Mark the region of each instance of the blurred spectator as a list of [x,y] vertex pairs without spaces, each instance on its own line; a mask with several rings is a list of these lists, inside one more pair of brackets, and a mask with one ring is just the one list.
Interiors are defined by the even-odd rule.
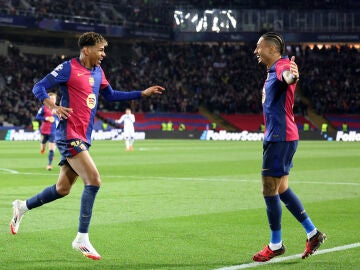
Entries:
[[[108,103],[100,98],[98,110],[121,111],[130,106],[134,112],[197,112],[200,106],[206,106],[212,113],[261,113],[261,91],[264,78],[263,67],[254,64],[253,47],[245,45],[233,44],[185,44],[163,43],[141,43],[127,44],[120,50],[110,42],[109,50],[112,50],[108,60],[106,57],[102,65],[108,79],[115,89],[143,89],[150,84],[164,85],[168,91],[160,98],[154,97],[144,100],[119,103]],[[300,71],[299,89],[319,114],[332,113],[360,113],[360,83],[358,79],[360,71],[360,57],[357,50],[346,46],[325,48],[301,49],[301,45],[288,48],[288,55],[295,55]],[[7,122],[19,126],[30,126],[39,106],[31,91],[35,81],[57,65],[60,60],[57,56],[51,56],[22,54],[16,47],[10,46],[8,57],[0,57],[0,92],[2,97],[0,101],[0,122]],[[300,115],[306,115],[306,106],[297,96],[293,112]]]

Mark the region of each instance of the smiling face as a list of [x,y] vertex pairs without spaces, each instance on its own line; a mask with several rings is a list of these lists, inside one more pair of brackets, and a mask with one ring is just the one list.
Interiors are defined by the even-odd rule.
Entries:
[[261,63],[268,67],[267,68],[271,67],[272,64],[281,57],[280,53],[279,53],[274,44],[270,41],[266,40],[262,37],[261,36],[257,43],[257,45],[254,51],[254,55],[257,57],[258,63]]
[[78,44],[80,48],[80,61],[82,65],[89,69],[91,69],[97,66],[100,66],[102,61],[106,56],[105,52],[105,48],[108,44],[105,38],[99,34],[94,32],[86,32],[79,37]]
[[87,68],[92,68],[96,66],[100,66],[103,59],[106,57],[105,50],[106,43],[99,43],[93,46],[84,47],[84,52],[86,56],[87,60]]

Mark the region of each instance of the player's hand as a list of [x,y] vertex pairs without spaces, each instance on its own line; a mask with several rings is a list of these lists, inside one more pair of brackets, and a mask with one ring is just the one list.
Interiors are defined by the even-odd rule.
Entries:
[[152,86],[142,91],[142,96],[146,96],[144,97],[150,96],[154,94],[162,94],[163,90],[164,92],[165,90],[166,89],[160,86]]
[[52,109],[52,113],[57,115],[60,120],[65,119],[66,119],[70,116],[73,111],[73,109],[71,108],[64,107],[60,106],[56,106]]
[[295,62],[295,56],[292,56],[290,62],[290,71],[293,75],[297,82],[299,79],[299,73],[297,64]]

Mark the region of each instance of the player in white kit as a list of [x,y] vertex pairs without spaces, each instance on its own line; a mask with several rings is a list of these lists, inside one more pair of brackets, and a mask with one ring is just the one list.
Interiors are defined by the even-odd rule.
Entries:
[[134,128],[135,118],[134,114],[132,114],[131,109],[127,108],[125,111],[125,115],[124,113],[120,118],[121,119],[116,120],[116,123],[121,124],[123,123],[124,128],[123,131],[124,138],[126,147],[126,151],[134,151],[133,144],[135,137],[135,132]]

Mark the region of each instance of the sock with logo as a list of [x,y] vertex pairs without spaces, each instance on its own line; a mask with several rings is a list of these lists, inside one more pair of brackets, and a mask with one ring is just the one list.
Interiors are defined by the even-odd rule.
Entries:
[[279,195],[282,202],[283,201],[287,208],[292,214],[302,225],[307,233],[311,233],[315,228],[314,224],[312,222],[306,212],[301,202],[294,192],[289,188],[283,193]]
[[88,233],[88,230],[92,214],[92,211],[96,195],[99,189],[99,186],[85,185],[84,188],[81,199],[80,213],[79,222],[79,227],[78,232],[81,233]]
[[48,165],[51,165],[54,157],[54,150],[49,150],[48,161]]
[[46,203],[48,203],[55,200],[64,197],[56,191],[56,185],[52,185],[44,189],[43,191],[32,197],[27,200],[26,201],[26,205],[29,210],[40,206]]
[[281,244],[282,242],[281,224],[282,212],[281,202],[278,194],[275,196],[265,196],[264,199],[267,207],[266,209],[268,220],[270,226],[271,232],[271,236],[270,243],[271,245],[276,244]]

